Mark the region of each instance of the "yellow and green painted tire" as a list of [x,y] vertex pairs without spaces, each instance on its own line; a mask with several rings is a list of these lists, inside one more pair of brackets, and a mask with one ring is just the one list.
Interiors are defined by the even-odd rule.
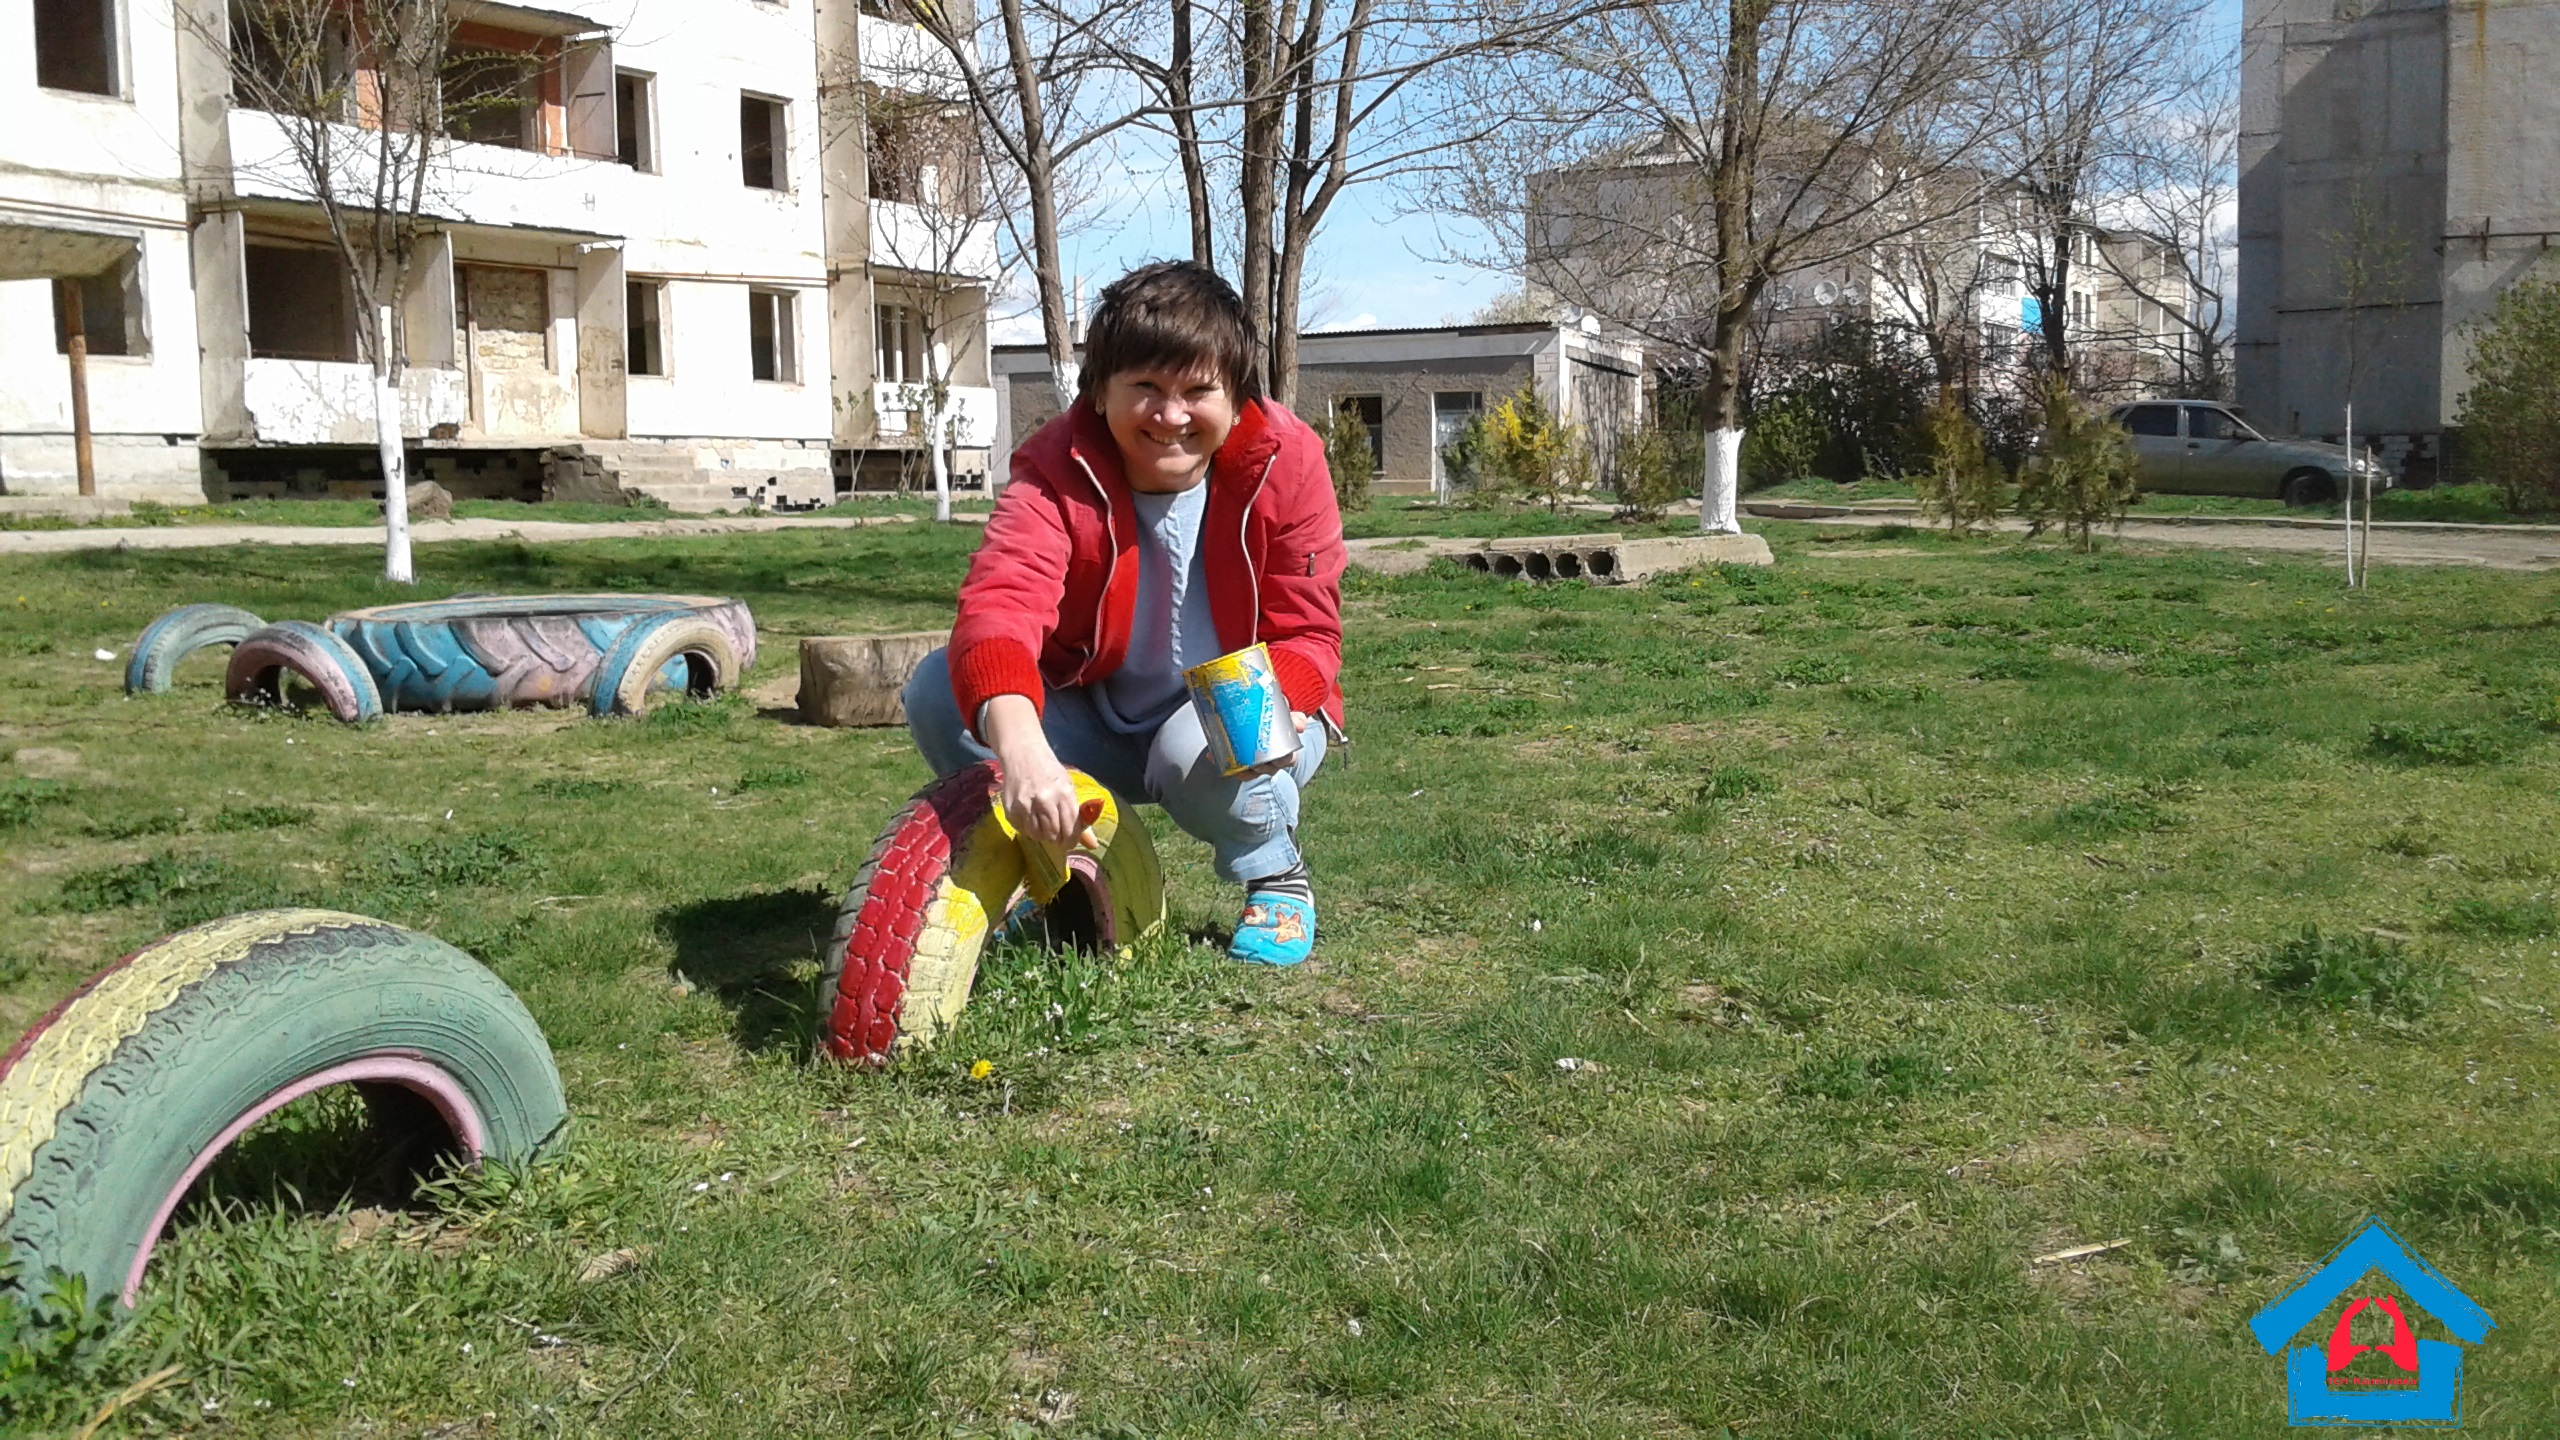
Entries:
[[93,976],[0,1057],[0,1236],[11,1248],[21,1289],[41,1290],[53,1270],[87,1278],[89,1293],[136,1301],[149,1260],[171,1215],[206,1166],[255,1121],[310,1092],[341,1084],[357,1086],[377,1116],[435,1130],[443,1148],[467,1159],[525,1163],[556,1138],[567,1118],[558,1072],[539,1029],[511,989],[467,954],[431,937],[362,916],[319,910],[270,910],[228,917],[158,940]]
[[1163,882],[1155,850],[1143,824],[1091,777],[1070,771],[1091,818],[1082,844],[1047,866],[1063,873],[1057,886],[1033,882],[1043,863],[1031,863],[996,801],[1000,778],[994,764],[982,762],[926,786],[889,821],[843,900],[820,983],[819,1052],[832,1058],[878,1063],[937,1039],[966,1006],[988,933],[1025,894],[1052,912],[1075,908],[1090,939],[1105,946],[1131,944],[1161,925],[1165,912]]

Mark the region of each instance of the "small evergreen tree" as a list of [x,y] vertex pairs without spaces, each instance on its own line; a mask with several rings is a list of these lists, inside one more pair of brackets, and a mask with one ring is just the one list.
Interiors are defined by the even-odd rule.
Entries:
[[2040,395],[2043,425],[2039,443],[2022,471],[2017,500],[2017,511],[2028,520],[2031,534],[2057,527],[2084,552],[2092,548],[2095,527],[2118,524],[2137,493],[2135,459],[2128,434],[2079,399],[2060,375],[2046,379]]
[[1339,509],[1345,513],[1369,508],[1376,467],[1369,431],[1356,409],[1347,406],[1337,409],[1316,427],[1324,444],[1326,460]]
[[2560,280],[2528,279],[2510,288],[2473,332],[2472,387],[2460,399],[2458,412],[2462,449],[2474,474],[2497,487],[2511,512],[2560,507]]
[[1686,496],[1693,485],[1689,477],[1696,472],[1695,444],[1683,446],[1681,437],[1652,424],[1620,434],[1610,467],[1609,486],[1619,504],[1618,518],[1639,523],[1657,522],[1670,504]]
[[2003,508],[2003,476],[2000,468],[1987,454],[1984,433],[1954,393],[1948,390],[1922,417],[1921,427],[1927,466],[1911,476],[1923,513],[1942,520],[1951,532],[1962,534],[1990,529]]
[[1559,511],[1568,496],[1590,490],[1594,479],[1592,456],[1578,426],[1560,423],[1545,407],[1532,386],[1526,386],[1496,406],[1486,416],[1485,480],[1505,497]]

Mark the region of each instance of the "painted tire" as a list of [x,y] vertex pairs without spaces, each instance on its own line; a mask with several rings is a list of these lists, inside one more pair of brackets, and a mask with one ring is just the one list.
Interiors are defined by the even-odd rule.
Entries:
[[726,631],[705,617],[684,612],[642,618],[624,631],[597,666],[589,697],[591,715],[638,715],[647,709],[649,689],[673,683],[692,696],[707,696],[732,688],[741,672],[740,660]]
[[169,690],[178,663],[199,650],[218,645],[236,646],[250,634],[266,626],[266,621],[247,610],[225,604],[201,603],[178,607],[152,622],[137,638],[130,652],[125,679],[127,693],[160,693]]
[[341,722],[356,723],[378,717],[384,707],[372,673],[338,636],[319,625],[302,621],[283,621],[251,633],[236,646],[227,671],[226,692],[234,703],[283,704],[285,673],[298,675],[318,692],[327,709]]
[[130,1306],[167,1220],[203,1168],[256,1119],[305,1094],[335,1084],[358,1084],[379,1119],[397,1115],[450,1141],[467,1159],[525,1163],[557,1137],[567,1116],[558,1073],[538,1027],[506,985],[466,954],[431,937],[359,916],[310,909],[242,913],[158,940],[92,977],[17,1042],[0,1067],[0,1233],[22,1265],[18,1285],[39,1288],[52,1268],[88,1278],[90,1294],[118,1294]]
[[[753,667],[756,651],[755,623],[745,604],[729,598],[676,595],[571,594],[524,596],[470,596],[341,612],[327,622],[372,671],[388,709],[446,711],[569,705],[589,700],[601,661],[635,625],[667,615],[694,615],[726,637],[739,671]],[[664,680],[670,686],[685,683],[681,668]]]
[[[959,1016],[967,1001],[992,921],[1004,917],[1026,890],[1025,854],[995,803],[999,772],[984,762],[935,782],[916,794],[888,823],[845,896],[820,981],[822,1012],[817,1048],[827,1058],[877,1063],[930,1044]],[[1164,920],[1163,886],[1155,852],[1143,825],[1086,776],[1073,774],[1081,794],[1103,796],[1106,812],[1091,824],[1096,844],[1065,856],[1070,904],[1048,906],[1052,912],[1081,907],[1101,943],[1132,944]]]

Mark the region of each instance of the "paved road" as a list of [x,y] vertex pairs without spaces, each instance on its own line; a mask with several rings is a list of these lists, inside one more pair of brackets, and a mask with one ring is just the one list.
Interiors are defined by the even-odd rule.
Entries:
[[[2423,522],[2385,522],[2374,526],[2368,554],[2377,566],[2454,564],[2523,571],[2560,570],[2560,526],[2472,526]],[[2104,535],[2134,542],[2282,551],[2319,555],[2342,565],[2344,540],[2339,522],[2223,517],[2197,517],[2181,520],[2128,520],[2119,531],[2102,531]],[[1916,511],[1875,509],[1844,513],[1834,507],[1798,507],[1766,504],[1746,506],[1746,514],[1808,523],[1859,527],[1922,523]],[[2002,530],[2022,534],[2025,524],[2014,520],[2002,522]]]
[[[648,521],[586,523],[468,518],[414,523],[411,528],[413,544],[474,540],[518,540],[537,544],[617,538],[704,535],[795,529],[848,529],[881,524],[914,523],[914,516],[895,515],[850,517],[710,517]],[[90,528],[0,532],[0,555],[48,554],[97,549],[158,549],[224,547],[253,544],[382,547],[386,535],[380,526],[338,527],[226,524],[137,528]],[[983,521],[983,515],[954,518]]]
[[[915,523],[908,515],[856,517],[716,517],[604,523],[478,519],[421,522],[412,526],[413,542],[516,539],[533,544],[631,537],[660,537],[803,529],[847,529],[880,524]],[[222,547],[252,544],[380,547],[385,541],[381,527],[311,527],[264,525],[204,525],[0,532],[0,557],[123,547],[139,549]],[[2460,564],[2519,571],[2560,570],[2560,526],[2468,526],[2409,522],[2376,525],[2369,553],[2376,564]],[[2310,553],[2338,559],[2343,541],[2336,523],[2214,518],[2207,520],[2129,520],[2115,536],[2130,541]],[[1833,507],[1762,504],[1747,507],[1756,516],[1853,527],[1915,522],[1916,512],[1883,509],[1842,512]],[[954,516],[962,522],[984,522],[982,513]],[[2022,532],[2025,526],[2010,520],[2002,528]]]

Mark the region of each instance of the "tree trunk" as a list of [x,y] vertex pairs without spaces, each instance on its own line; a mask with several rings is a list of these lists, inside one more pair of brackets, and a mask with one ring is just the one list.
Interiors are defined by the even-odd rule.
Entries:
[[1240,198],[1242,214],[1241,286],[1252,331],[1253,349],[1252,380],[1267,388],[1271,371],[1273,292],[1271,237],[1275,205],[1274,170],[1278,157],[1277,142],[1285,112],[1283,99],[1274,93],[1279,24],[1270,0],[1243,0]]
[[926,437],[929,453],[929,463],[935,491],[935,521],[947,524],[951,519],[951,478],[948,457],[945,449],[948,405],[948,385],[936,384],[928,391],[928,424]]
[[1730,0],[1715,167],[1711,188],[1715,234],[1714,278],[1717,285],[1710,360],[1703,399],[1705,438],[1700,517],[1703,533],[1739,533],[1740,367],[1749,320],[1758,290],[1757,261],[1748,227],[1756,195],[1762,27],[1775,0]]
[[1706,429],[1699,524],[1703,533],[1737,534],[1741,444],[1744,436],[1740,415],[1740,365],[1754,287],[1746,286],[1742,295],[1720,306],[1715,322],[1714,343],[1702,401]]
[[1172,37],[1168,88],[1179,161],[1182,169],[1188,206],[1192,258],[1198,265],[1214,269],[1214,222],[1211,207],[1208,168],[1192,104],[1195,69],[1192,30],[1193,0],[1171,0]]
[[393,361],[392,311],[386,306],[377,311],[375,409],[378,456],[384,483],[384,510],[386,529],[385,578],[395,583],[414,583],[405,470],[405,455],[400,413],[399,381]]
[[1054,171],[1041,96],[1038,58],[1032,53],[1023,19],[1022,0],[1002,0],[1001,13],[1009,66],[1021,112],[1024,175],[1033,231],[1033,264],[1053,385],[1061,412],[1071,409],[1079,391],[1079,367],[1069,326],[1060,260],[1060,228],[1056,205]]

